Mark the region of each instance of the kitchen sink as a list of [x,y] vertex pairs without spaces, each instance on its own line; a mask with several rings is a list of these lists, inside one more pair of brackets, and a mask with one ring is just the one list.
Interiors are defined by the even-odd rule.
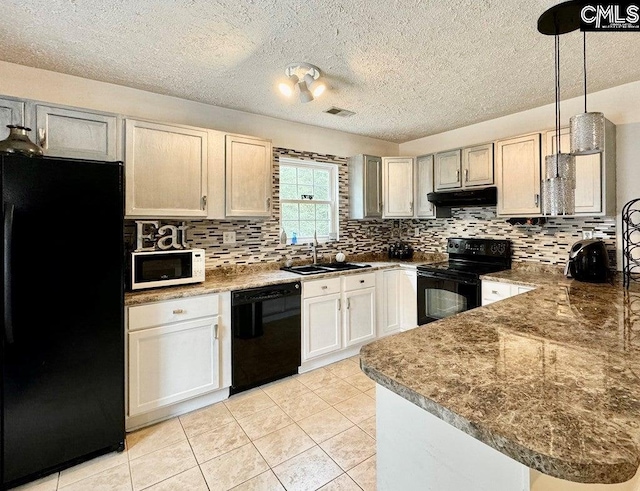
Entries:
[[367,264],[357,264],[345,262],[336,262],[332,263],[320,263],[315,266],[324,268],[328,270],[334,271],[339,270],[346,270],[357,269],[369,267],[371,266]]
[[283,270],[303,275],[326,273],[334,271],[338,271],[364,268],[371,267],[367,264],[341,263],[335,262],[337,263],[321,263],[313,265],[306,265],[286,267],[280,268]]
[[303,275],[308,275],[312,274],[325,273],[329,271],[324,268],[319,267],[315,265],[305,265],[301,266],[282,267],[281,269],[287,271]]

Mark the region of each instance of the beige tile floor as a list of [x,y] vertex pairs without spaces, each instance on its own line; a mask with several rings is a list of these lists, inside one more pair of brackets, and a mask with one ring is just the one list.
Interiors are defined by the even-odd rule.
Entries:
[[271,491],[282,490],[303,491],[320,489],[324,491],[376,490],[375,384],[360,371],[356,356],[314,371],[294,376],[232,397],[225,401],[129,434],[125,452],[106,455],[16,489],[23,491],[129,491],[216,490]]

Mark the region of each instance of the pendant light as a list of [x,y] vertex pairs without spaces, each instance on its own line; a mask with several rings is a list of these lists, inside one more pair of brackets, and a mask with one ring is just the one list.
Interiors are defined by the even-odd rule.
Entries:
[[576,29],[574,2],[566,2],[550,9],[542,15],[538,21],[538,30],[544,34],[554,35],[555,97],[555,117],[556,149],[555,154],[545,157],[545,176],[541,183],[542,205],[542,214],[548,216],[572,215],[575,211],[575,158],[572,154],[562,153],[562,148],[560,134],[561,117],[560,106],[560,56],[559,35]]
[[584,113],[579,114],[570,118],[570,129],[571,153],[575,155],[585,155],[597,153],[602,153],[604,149],[604,136],[605,120],[603,112],[587,112],[587,79],[586,56],[586,32],[583,32],[583,64],[584,86]]

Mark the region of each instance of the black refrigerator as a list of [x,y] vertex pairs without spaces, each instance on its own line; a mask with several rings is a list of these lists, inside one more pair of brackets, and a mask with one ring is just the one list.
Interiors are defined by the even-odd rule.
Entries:
[[4,291],[2,321],[0,428],[0,474],[3,490],[62,469],[107,452],[124,449],[124,342],[123,319],[123,163],[49,158],[1,156],[1,184],[3,205],[2,272]]

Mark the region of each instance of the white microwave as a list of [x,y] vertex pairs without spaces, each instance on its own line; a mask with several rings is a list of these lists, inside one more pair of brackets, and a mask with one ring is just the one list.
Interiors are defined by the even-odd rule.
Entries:
[[131,290],[188,284],[201,282],[205,281],[205,251],[201,249],[188,249],[184,250],[166,250],[135,252],[131,252],[130,277],[130,284]]

